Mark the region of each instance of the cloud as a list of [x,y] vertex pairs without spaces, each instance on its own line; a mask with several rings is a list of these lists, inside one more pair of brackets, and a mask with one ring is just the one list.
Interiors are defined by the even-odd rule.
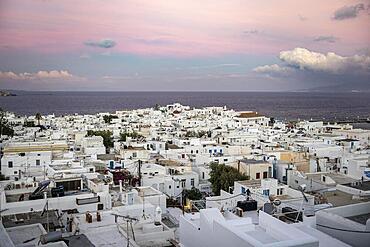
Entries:
[[84,78],[72,75],[67,71],[63,70],[57,71],[59,70],[53,70],[51,71],[40,71],[33,73],[27,73],[29,72],[21,73],[15,73],[10,71],[6,72],[4,72],[0,71],[0,79],[22,80],[42,80],[49,79],[70,80],[83,80]]
[[306,21],[308,18],[304,16],[303,17],[300,13],[298,16],[298,17],[300,21]]
[[90,55],[88,54],[84,54],[80,55],[80,58],[83,59],[89,59],[90,57]]
[[361,74],[366,75],[370,74],[370,55],[365,55],[341,56],[331,52],[325,54],[311,51],[304,48],[294,48],[296,49],[285,51],[281,51],[278,58],[283,62],[282,66],[277,64],[260,66],[253,69],[253,72],[273,74],[281,74],[296,71],[300,71],[321,72],[335,75],[352,73],[353,74]]
[[205,70],[212,69],[229,68],[240,67],[243,65],[236,63],[224,63],[222,64],[203,65],[196,66],[184,67],[176,67],[175,70],[180,70],[178,71],[187,70]]
[[87,46],[88,46],[104,48],[111,48],[115,46],[116,44],[116,42],[110,39],[102,39],[104,40],[96,41],[87,41],[83,43]]
[[286,82],[294,83],[306,89],[341,91],[359,90],[370,91],[370,55],[341,56],[332,52],[324,53],[314,52],[304,48],[296,48],[292,50],[282,51],[279,53],[280,64],[265,65],[254,68],[253,72],[259,73],[264,75],[268,78],[274,80],[283,80]]
[[243,32],[246,34],[259,34],[259,30],[255,29],[250,29],[252,30],[247,30]]
[[350,56],[346,57],[338,55],[332,52],[325,54],[310,51],[304,48],[296,48],[289,51],[282,51],[279,56],[280,60],[284,62],[286,66],[293,67],[303,70],[317,71],[335,74],[340,74],[349,72],[356,73],[363,73],[367,74],[370,73],[370,57],[365,55],[358,55]]
[[288,75],[291,71],[292,73],[293,69],[289,67],[284,66],[280,66],[277,64],[271,64],[273,65],[269,65],[259,66],[253,69],[253,72],[261,73],[265,74],[276,75]]
[[319,36],[314,38],[313,41],[318,42],[324,42],[335,43],[338,39],[339,38],[329,35],[331,36]]
[[365,47],[358,49],[355,51],[359,54],[366,55],[366,56],[370,56],[370,47]]
[[360,11],[365,10],[365,7],[363,3],[358,3],[360,4],[349,6],[344,6],[336,10],[334,13],[333,19],[338,20],[343,20],[347,19],[356,18],[360,12]]
[[189,69],[193,70],[204,69],[221,68],[226,67],[240,67],[241,65],[242,64],[232,63],[226,63],[222,64],[207,65],[201,66],[193,66],[186,68]]

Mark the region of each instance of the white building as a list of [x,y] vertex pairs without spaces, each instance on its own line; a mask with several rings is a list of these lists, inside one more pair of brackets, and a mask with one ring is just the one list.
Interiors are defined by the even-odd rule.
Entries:
[[106,153],[106,149],[103,143],[103,137],[99,136],[92,136],[90,137],[83,137],[81,141],[81,145],[82,151],[85,155],[93,155],[104,154]]
[[347,246],[347,245],[331,237],[316,230],[308,225],[291,224],[287,224],[261,211],[258,217],[243,217],[241,218],[229,213],[222,214],[219,210],[215,208],[200,210],[200,213],[186,214],[180,218],[180,242],[183,247],[196,247],[200,246],[209,247],[218,247],[231,246],[235,247],[258,246],[302,246],[306,247],[327,246]]

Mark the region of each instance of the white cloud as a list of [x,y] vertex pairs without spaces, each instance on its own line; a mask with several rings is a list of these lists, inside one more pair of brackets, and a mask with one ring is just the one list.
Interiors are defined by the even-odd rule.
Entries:
[[314,38],[313,41],[318,42],[324,42],[335,43],[338,39],[338,38],[331,35],[329,36],[319,36]]
[[232,63],[223,63],[225,64],[221,64],[205,65],[195,66],[187,67],[183,67],[185,68],[180,67],[174,68],[177,70],[192,70],[215,69],[227,67],[240,67],[241,65],[242,64]]
[[269,65],[259,66],[253,69],[254,72],[260,73],[271,74],[286,75],[293,71],[293,69],[289,67],[281,66],[280,66],[277,64],[272,64],[274,65]]
[[315,52],[310,51],[304,48],[296,48],[289,51],[281,51],[279,57],[287,66],[299,68],[301,70],[305,70],[325,72],[329,73],[338,74],[350,72],[370,73],[370,56],[360,55],[349,56],[347,57],[338,55],[332,52],[329,52],[326,54]]
[[96,41],[90,41],[92,40],[84,42],[85,45],[88,46],[104,48],[111,48],[115,46],[116,44],[116,42],[110,39],[102,39],[104,40]]
[[10,71],[6,72],[4,72],[0,71],[0,77],[1,79],[22,80],[40,80],[49,79],[70,80],[83,80],[84,78],[72,75],[68,71],[64,70],[59,70],[61,71],[55,70],[51,70],[53,71],[40,71],[33,73],[24,72],[26,73],[15,73]]
[[79,56],[81,57],[79,58],[84,59],[89,59],[90,57],[90,55],[85,53]]

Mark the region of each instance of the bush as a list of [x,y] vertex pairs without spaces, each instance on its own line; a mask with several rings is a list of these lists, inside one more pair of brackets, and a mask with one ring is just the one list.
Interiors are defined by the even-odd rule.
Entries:
[[229,187],[233,186],[235,181],[246,180],[249,178],[244,174],[239,173],[238,170],[230,166],[224,165],[226,164],[211,163],[210,166],[211,170],[210,173],[210,177],[209,181],[211,182],[212,186],[212,190],[214,194],[219,195],[221,189],[225,191],[229,191]]
[[98,131],[88,130],[87,135],[90,136],[102,136],[103,138],[103,142],[104,146],[108,149],[108,148],[113,147],[113,141],[112,132],[107,130]]
[[198,200],[202,199],[202,194],[199,189],[198,189],[194,187],[192,189],[188,190],[184,190],[184,196],[189,199],[192,200]]
[[143,136],[134,131],[135,132],[121,132],[120,135],[120,141],[126,141],[127,137],[130,137],[134,139],[143,138]]
[[111,115],[104,115],[103,118],[105,123],[111,123],[112,118],[113,119],[117,119],[118,117],[119,116]]

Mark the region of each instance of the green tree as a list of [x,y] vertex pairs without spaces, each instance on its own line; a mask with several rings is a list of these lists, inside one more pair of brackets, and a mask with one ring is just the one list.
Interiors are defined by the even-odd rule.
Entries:
[[128,136],[129,137],[130,137],[134,139],[142,138],[145,137],[139,134],[135,131],[132,132],[128,132],[124,131],[126,132],[121,132],[120,135],[120,141],[126,141]]
[[188,190],[184,190],[184,196],[189,199],[192,200],[198,200],[202,199],[202,194],[199,189],[198,189],[194,187],[192,189]]
[[118,117],[119,116],[111,115],[104,115],[103,118],[105,123],[111,123],[112,118],[113,119],[117,119]]
[[35,125],[33,121],[25,121],[23,125],[23,127],[35,127]]
[[226,164],[211,163],[210,166],[211,171],[210,172],[210,177],[209,181],[211,182],[212,186],[212,190],[214,194],[219,195],[221,189],[225,191],[229,191],[229,187],[233,186],[235,181],[246,180],[249,178],[244,174],[239,173],[238,170],[230,166],[224,165]]
[[8,123],[6,117],[5,119],[6,114],[4,110],[1,107],[0,109],[0,138],[3,135],[13,136],[14,135],[14,131]]
[[39,127],[40,125],[40,121],[42,118],[42,117],[41,113],[36,113],[35,118],[37,120]]
[[206,131],[201,130],[197,132],[195,131],[188,131],[185,133],[185,137],[193,137],[200,138],[206,135],[207,133],[207,131]]
[[108,130],[104,130],[98,131],[88,130],[87,135],[88,136],[102,136],[103,138],[103,143],[104,145],[107,149],[113,147],[113,139],[112,132]]
[[155,104],[154,110],[158,111],[159,109],[160,111],[160,105],[159,104]]

